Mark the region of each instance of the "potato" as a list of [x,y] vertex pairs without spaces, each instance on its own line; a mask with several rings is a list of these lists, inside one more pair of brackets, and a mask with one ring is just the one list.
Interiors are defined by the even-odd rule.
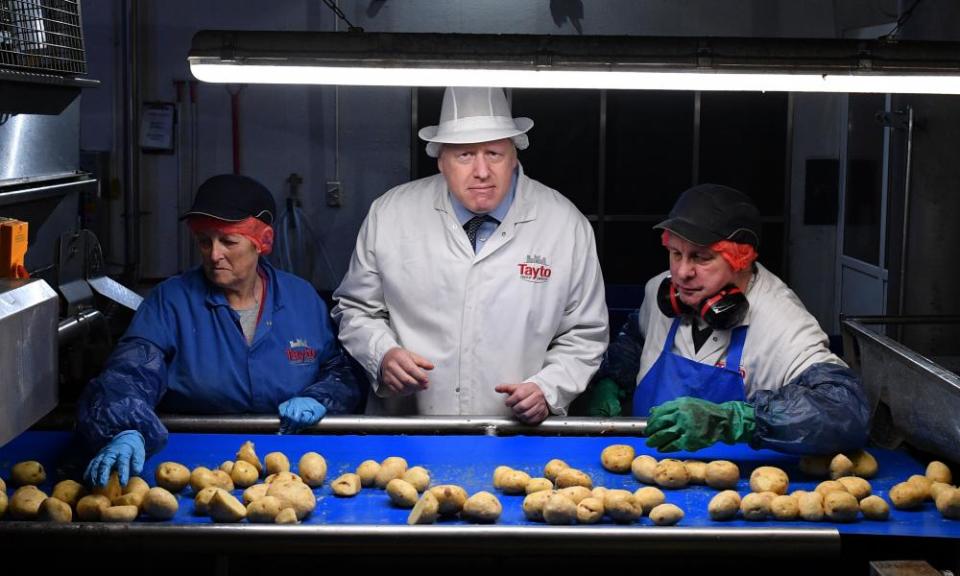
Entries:
[[608,488],[602,487],[594,487],[591,491],[592,497],[598,498],[604,500],[605,494],[608,490]]
[[754,493],[750,493],[743,497],[741,501],[740,509],[744,519],[752,521],[765,521],[770,515],[770,507],[772,499],[768,494]]
[[824,511],[828,519],[835,522],[850,522],[855,521],[860,510],[859,503],[853,495],[847,492],[834,491],[827,494],[824,499]]
[[522,508],[525,516],[528,520],[540,522],[544,521],[543,514],[543,508],[549,498],[555,494],[553,491],[539,491],[530,494],[525,497],[522,504]]
[[189,484],[191,476],[190,470],[181,464],[167,461],[160,464],[155,471],[155,480],[157,485],[173,493],[179,492]]
[[6,485],[3,479],[1,477],[0,479],[0,492],[6,493]]
[[799,514],[802,519],[806,521],[818,522],[824,518],[823,499],[823,494],[817,491],[805,493],[798,498],[798,504]]
[[960,520],[960,490],[954,489],[950,490],[945,490],[941,492],[936,500],[936,506],[938,510],[944,518],[955,520]]
[[81,484],[73,480],[66,479],[59,482],[54,486],[51,497],[55,498],[66,503],[73,508],[75,508],[79,500],[87,494],[86,488]]
[[416,503],[419,496],[415,487],[407,481],[397,478],[392,480],[387,484],[386,489],[388,495],[392,503],[396,506],[402,508],[412,508]]
[[362,483],[359,475],[351,473],[346,473],[335,479],[331,484],[331,488],[335,496],[342,497],[353,497],[361,491],[362,487]]
[[601,453],[601,463],[604,469],[614,473],[626,473],[630,471],[632,462],[635,457],[635,450],[632,446],[623,444],[616,444],[605,447]]
[[160,520],[168,520],[174,517],[179,508],[179,504],[177,499],[172,493],[161,487],[155,487],[149,489],[143,499],[141,510],[150,517]]
[[531,477],[525,472],[517,470],[509,470],[501,473],[500,478],[500,489],[506,494],[524,494],[526,491],[526,487]]
[[377,488],[384,489],[391,480],[401,478],[407,469],[407,463],[403,458],[395,457],[391,457],[386,459],[382,462],[378,471],[375,477],[374,483]]
[[614,500],[627,497],[633,497],[633,493],[627,490],[621,489],[607,489],[604,493],[602,498],[605,508],[609,508]]
[[11,518],[32,520],[37,518],[41,504],[48,497],[47,494],[40,490],[33,484],[27,484],[22,486],[15,491],[10,499],[8,508]]
[[564,488],[557,491],[558,493],[567,497],[577,504],[584,499],[592,496],[592,491],[582,486],[573,486]]
[[642,505],[634,498],[633,494],[628,492],[628,495],[621,497],[616,497],[604,501],[604,506],[606,514],[617,523],[628,523],[633,522],[640,518],[643,514]]
[[928,500],[932,498],[932,481],[924,475],[913,475],[908,478],[907,482],[914,484],[918,491],[921,493],[924,500]]
[[902,482],[892,487],[888,495],[894,506],[898,509],[913,509],[921,506],[926,498],[922,488],[918,487],[916,483],[908,482]]
[[301,482],[293,481],[278,481],[271,484],[267,492],[267,496],[274,496],[280,499],[284,508],[291,507],[295,510],[298,520],[301,520],[311,513],[316,507],[316,498],[310,487]]
[[872,491],[872,488],[868,481],[862,478],[855,476],[840,477],[836,480],[841,483],[847,491],[859,501],[871,495]]
[[118,497],[122,494],[122,489],[119,482],[119,477],[117,471],[112,471],[105,486],[94,487],[89,491],[93,494],[98,494],[103,495],[112,501],[114,499]]
[[855,468],[853,461],[850,458],[843,454],[838,454],[832,458],[829,465],[830,478],[834,480],[841,477],[853,475]]
[[827,480],[818,484],[814,490],[824,496],[831,492],[836,491],[847,492],[846,488],[843,484],[836,480]]
[[194,498],[194,515],[208,515],[209,511],[210,503],[215,495],[220,491],[224,491],[224,489],[216,486],[208,486],[199,491]]
[[212,471],[208,468],[203,466],[198,466],[192,470],[189,481],[192,491],[197,494],[207,487],[215,484],[215,478]]
[[111,506],[126,506],[130,505],[135,506],[139,509],[143,501],[145,494],[138,492],[130,492],[132,493],[123,494],[111,501]]
[[56,498],[48,497],[42,501],[38,511],[38,519],[42,521],[61,523],[68,523],[72,521],[72,509],[68,504]]
[[437,519],[439,515],[439,502],[434,494],[426,490],[414,506],[407,518],[407,525],[429,524],[433,524]]
[[684,465],[687,470],[690,484],[695,484],[702,485],[706,483],[706,471],[707,463],[699,460],[684,460]]
[[304,454],[300,459],[298,463],[298,472],[304,483],[311,487],[317,487],[322,486],[327,474],[327,464],[323,456],[315,452],[311,451]]
[[932,482],[941,482],[947,484],[952,484],[952,474],[950,468],[942,462],[938,461],[931,461],[927,466],[925,474]]
[[634,477],[639,481],[648,484],[656,484],[654,477],[657,464],[657,460],[651,456],[647,455],[640,455],[635,458],[631,464],[631,471]]
[[854,469],[853,474],[859,477],[866,478],[871,478],[876,475],[878,468],[878,464],[875,458],[868,452],[861,450],[848,455],[854,465]]
[[258,472],[258,476],[263,474],[263,466],[255,451],[255,446],[253,442],[247,440],[235,454],[237,460],[247,462],[255,467]]
[[[246,517],[250,523],[274,523],[276,518],[280,513],[282,509],[282,503],[278,498],[271,496],[266,496],[248,504],[246,508]],[[288,508],[292,511],[294,509]]]
[[380,468],[380,464],[373,460],[365,460],[356,468],[356,473],[359,477],[363,487],[369,487],[374,485],[375,479]]
[[122,487],[122,494],[138,493],[144,495],[150,490],[150,486],[143,478],[136,476],[130,477],[126,486]]
[[414,486],[418,492],[424,492],[429,485],[431,480],[429,473],[426,469],[420,466],[415,466],[406,470],[402,477],[403,480]]
[[954,488],[952,485],[940,482],[934,481],[931,485],[930,489],[931,499],[935,501],[939,496],[940,493],[945,490],[953,490]]
[[864,517],[871,520],[887,520],[889,516],[889,507],[884,499],[876,495],[872,495],[866,497],[859,502],[860,509]]
[[246,488],[255,484],[259,479],[259,473],[253,465],[246,461],[238,460],[234,464],[230,472],[230,478],[235,487],[240,488]]
[[467,499],[464,504],[461,513],[461,517],[466,520],[477,523],[489,523],[496,522],[502,512],[502,506],[498,499],[491,493],[485,491],[481,491],[474,494]]
[[234,461],[226,460],[220,464],[219,469],[227,473],[231,475],[234,467]]
[[808,475],[816,477],[825,477],[829,475],[830,471],[830,465],[831,457],[819,455],[811,455],[802,457],[799,461],[799,467],[802,472]]
[[289,471],[286,471],[268,475],[264,480],[267,485],[275,482],[282,482],[290,481],[303,482],[303,479],[298,475]]
[[557,476],[561,470],[566,469],[571,467],[564,461],[559,459],[552,459],[544,466],[544,477],[545,477],[555,484]]
[[272,452],[265,455],[264,462],[267,474],[276,474],[282,472],[289,472],[291,467],[289,460],[286,455],[281,452]]
[[654,474],[654,481],[660,486],[671,489],[683,488],[689,483],[689,476],[683,463],[678,460],[672,459],[664,459],[657,463]]
[[659,489],[652,486],[647,486],[640,488],[634,492],[634,497],[641,505],[644,513],[647,513],[654,508],[665,502],[665,494]]
[[565,488],[573,486],[583,486],[591,490],[593,486],[592,480],[590,476],[580,470],[572,468],[567,468],[562,470],[557,474],[555,484],[557,488]]
[[680,522],[684,516],[683,510],[674,504],[666,503],[657,506],[649,512],[649,517],[657,526],[671,526]]
[[732,462],[724,460],[715,460],[707,464],[705,480],[707,485],[712,488],[722,490],[735,488],[739,482],[740,474],[738,466]]
[[110,500],[105,495],[91,495],[83,496],[76,504],[77,519],[80,521],[100,521],[104,511],[111,506]]
[[799,506],[798,499],[789,495],[778,495],[771,500],[770,508],[771,515],[778,521],[793,521],[799,516]]
[[762,492],[771,491],[778,495],[783,495],[787,493],[789,485],[789,480],[787,475],[782,469],[771,466],[760,466],[753,471],[750,478],[750,487],[753,492]]
[[711,519],[717,521],[723,521],[735,518],[740,508],[741,502],[739,494],[732,490],[724,490],[715,495],[708,504],[708,512]]
[[38,485],[42,483],[46,480],[46,474],[43,466],[37,461],[32,460],[28,461],[23,461],[16,464],[12,467],[10,476],[12,484],[16,486],[33,485]]
[[438,499],[438,511],[440,515],[450,515],[459,513],[462,509],[463,505],[467,498],[467,493],[462,487],[455,485],[439,485],[432,487],[429,491]]
[[547,499],[543,506],[542,513],[545,522],[552,525],[560,525],[575,524],[577,517],[577,505],[567,497],[557,493],[553,493]]
[[578,523],[585,524],[593,524],[599,522],[602,518],[605,512],[603,501],[601,499],[593,497],[583,498],[577,505],[576,516]]
[[248,487],[243,493],[243,502],[247,505],[261,498],[266,496],[267,490],[269,489],[269,485],[265,483],[258,484]]
[[295,509],[289,507],[283,509],[276,517],[274,520],[275,524],[282,525],[296,524],[300,522],[299,521]]
[[529,494],[540,491],[551,491],[553,488],[553,483],[547,478],[542,477],[540,478],[531,478],[527,485],[525,490],[526,494]]
[[106,522],[134,522],[139,514],[138,507],[130,505],[125,505],[123,506],[112,506],[104,510],[101,515],[101,521]]
[[0,519],[2,519],[6,512],[8,508],[9,504],[9,500],[6,493],[5,488],[0,490]]
[[804,495],[809,493],[808,491],[802,490],[793,490],[795,491],[789,493],[789,495],[795,498],[799,501],[799,498]]
[[514,469],[505,465],[501,465],[496,467],[493,473],[493,484],[494,488],[498,489],[502,489],[502,483],[504,476],[508,473],[513,471]]
[[214,522],[221,523],[234,523],[243,520],[246,516],[246,507],[232,495],[222,490],[215,493],[209,504],[209,515]]

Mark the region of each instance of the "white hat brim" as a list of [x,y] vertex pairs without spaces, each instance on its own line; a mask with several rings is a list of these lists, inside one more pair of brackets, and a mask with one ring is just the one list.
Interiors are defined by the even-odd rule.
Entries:
[[534,123],[532,119],[524,117],[513,118],[514,129],[493,128],[458,131],[447,135],[438,135],[438,125],[425,127],[418,132],[418,136],[423,140],[429,142],[456,144],[464,144],[486,142],[509,138],[525,133],[533,127]]

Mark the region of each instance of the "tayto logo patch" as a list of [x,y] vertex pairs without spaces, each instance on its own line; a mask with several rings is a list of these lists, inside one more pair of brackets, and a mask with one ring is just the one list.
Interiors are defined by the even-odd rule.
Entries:
[[524,262],[518,264],[520,278],[528,282],[541,283],[548,281],[552,273],[551,267],[547,263],[546,259],[539,255],[529,255],[528,253]]
[[310,347],[305,339],[296,339],[289,341],[289,347],[286,351],[288,359],[291,364],[307,364],[315,362],[317,355],[315,348]]

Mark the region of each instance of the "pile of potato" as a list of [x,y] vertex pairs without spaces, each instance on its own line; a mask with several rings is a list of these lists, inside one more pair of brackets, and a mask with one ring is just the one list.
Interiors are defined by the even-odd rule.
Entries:
[[719,490],[735,488],[740,478],[739,468],[735,463],[725,460],[717,460],[706,462],[695,460],[682,461],[675,459],[669,458],[658,461],[650,455],[639,455],[631,462],[630,469],[634,477],[639,481],[646,484],[655,485],[670,489],[679,489],[691,484],[706,485]]
[[452,517],[456,515],[469,522],[480,523],[493,523],[497,521],[502,513],[502,505],[493,493],[481,491],[469,496],[465,489],[459,486],[447,484],[435,486],[424,492],[415,504],[407,520],[408,525],[431,524],[443,516]]
[[856,452],[846,453],[840,453],[833,456],[806,456],[800,459],[799,466],[801,471],[811,476],[824,478],[828,477],[835,480],[841,477],[854,476],[865,478],[873,478],[878,471],[878,464],[875,458],[868,452],[861,450]]
[[789,478],[785,471],[777,467],[761,466],[754,470],[750,478],[751,492],[743,497],[733,490],[722,491],[711,500],[708,506],[708,512],[712,520],[721,521],[735,519],[739,513],[747,521],[819,521],[848,522],[855,521],[860,514],[871,520],[886,520],[889,515],[889,507],[883,499],[872,494],[872,489],[869,483],[861,477],[847,476],[821,482],[814,491],[797,490],[789,493]]
[[949,519],[960,519],[960,490],[952,484],[953,479],[951,471],[948,466],[939,461],[931,461],[928,465],[924,475],[912,475],[906,481],[899,483],[892,487],[889,494],[891,500],[896,508],[906,510],[919,508],[927,501],[932,500],[943,517]]

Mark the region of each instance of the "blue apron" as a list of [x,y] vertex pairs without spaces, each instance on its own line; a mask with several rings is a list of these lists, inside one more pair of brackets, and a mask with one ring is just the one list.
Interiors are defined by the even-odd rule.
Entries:
[[691,360],[671,352],[681,319],[675,318],[665,341],[663,351],[653,366],[639,383],[634,395],[633,414],[636,417],[648,415],[651,408],[682,396],[689,396],[719,403],[734,400],[745,401],[744,382],[739,370],[747,326],[739,326],[732,331],[725,367],[716,367]]

